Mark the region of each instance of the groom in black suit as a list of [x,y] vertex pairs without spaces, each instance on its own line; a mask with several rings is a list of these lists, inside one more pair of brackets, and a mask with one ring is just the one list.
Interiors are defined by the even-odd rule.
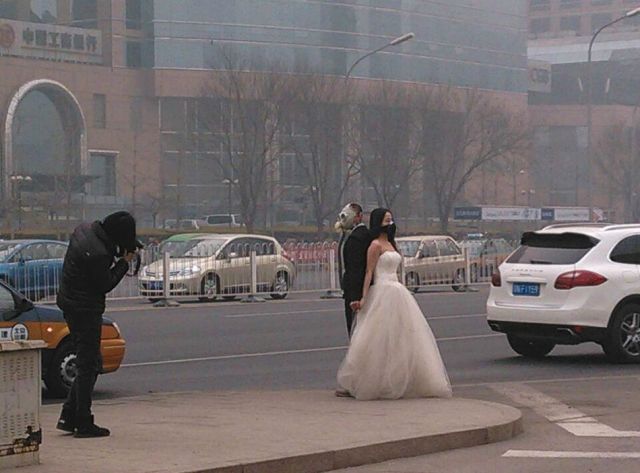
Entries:
[[345,314],[348,334],[351,335],[354,316],[354,307],[357,311],[357,304],[362,297],[363,286],[366,270],[367,251],[371,240],[369,231],[363,221],[363,210],[360,204],[350,203],[343,208],[339,215],[339,220],[336,225],[342,232],[338,250],[339,260],[340,282],[345,304]]

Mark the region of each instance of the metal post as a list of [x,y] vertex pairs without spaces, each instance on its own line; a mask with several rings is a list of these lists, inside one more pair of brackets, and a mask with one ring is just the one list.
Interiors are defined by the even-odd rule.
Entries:
[[339,288],[337,283],[336,272],[336,251],[332,247],[329,251],[329,260],[330,282],[330,287],[321,298],[324,299],[335,299],[342,298],[342,292]]
[[180,305],[177,301],[170,299],[170,253],[166,251],[163,255],[163,275],[162,279],[163,283],[163,296],[160,300],[156,301],[153,305],[155,307],[176,307]]
[[463,249],[463,253],[465,261],[465,281],[466,291],[475,292],[479,290],[476,288],[471,286],[471,261],[470,261],[468,248],[464,247]]
[[265,302],[265,299],[257,295],[258,292],[257,287],[257,255],[254,249],[250,253],[251,277],[251,285],[250,294],[241,300],[241,302]]

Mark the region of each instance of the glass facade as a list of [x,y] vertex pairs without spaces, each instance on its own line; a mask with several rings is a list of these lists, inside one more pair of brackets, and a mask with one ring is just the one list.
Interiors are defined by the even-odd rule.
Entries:
[[97,13],[97,0],[0,0],[0,18],[36,23],[53,24],[95,29],[98,27]]
[[156,68],[199,69],[219,69],[223,67],[225,55],[231,55],[251,70],[276,67],[288,71],[344,75],[349,67],[357,58],[407,32],[415,32],[413,40],[375,55],[359,64],[351,75],[356,77],[446,84],[525,93],[527,89],[526,52],[528,4],[526,0],[433,0],[185,0],[178,2],[167,0],[155,0],[153,4],[153,31]]

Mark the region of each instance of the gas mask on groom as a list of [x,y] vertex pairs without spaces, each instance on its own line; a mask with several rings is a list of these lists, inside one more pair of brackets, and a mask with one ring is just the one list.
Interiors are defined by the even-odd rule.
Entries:
[[347,232],[353,229],[356,224],[357,212],[352,208],[351,204],[347,204],[340,212],[337,220],[334,227],[338,231]]

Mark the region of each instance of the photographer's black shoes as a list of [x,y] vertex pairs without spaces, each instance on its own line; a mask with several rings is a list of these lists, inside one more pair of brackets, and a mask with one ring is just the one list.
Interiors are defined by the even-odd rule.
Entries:
[[56,428],[59,430],[70,433],[74,433],[76,425],[75,415],[67,412],[63,410],[57,423]]
[[95,417],[91,416],[78,421],[74,435],[75,438],[89,438],[106,437],[110,435],[110,431],[106,428],[101,427],[97,426],[94,422],[94,418]]

